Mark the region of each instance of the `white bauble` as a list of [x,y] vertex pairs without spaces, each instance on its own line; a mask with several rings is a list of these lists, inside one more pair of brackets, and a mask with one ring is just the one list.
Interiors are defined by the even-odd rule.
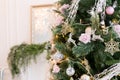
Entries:
[[90,76],[89,76],[85,74],[81,76],[80,80],[90,80]]
[[70,68],[69,66],[66,70],[66,74],[69,76],[73,76],[75,73],[75,69],[74,68],[70,66]]
[[55,61],[59,61],[63,59],[64,57],[64,56],[61,52],[57,51],[53,56],[53,58]]

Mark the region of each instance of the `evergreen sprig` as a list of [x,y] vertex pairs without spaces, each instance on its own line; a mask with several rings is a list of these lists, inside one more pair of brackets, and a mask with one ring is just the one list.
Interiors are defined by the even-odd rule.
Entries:
[[13,47],[12,47],[7,59],[8,59],[8,63],[12,74],[14,78],[16,75],[19,75],[21,71],[20,72],[21,68],[24,68],[30,64],[32,59],[35,61],[37,56],[42,53],[45,49],[45,47],[46,43],[42,43],[44,44],[23,44],[17,45]]

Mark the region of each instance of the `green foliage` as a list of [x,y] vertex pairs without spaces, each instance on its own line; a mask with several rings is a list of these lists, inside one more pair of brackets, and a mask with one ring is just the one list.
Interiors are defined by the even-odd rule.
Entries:
[[32,59],[35,60],[37,59],[35,58],[45,50],[45,45],[46,43],[42,44],[41,45],[39,44],[25,44],[17,45],[11,48],[11,50],[8,56],[8,62],[11,72],[13,76],[13,77],[20,74],[20,69],[23,68],[24,68],[30,64]]
[[74,35],[78,37],[79,35],[80,37],[80,34],[85,32],[86,25],[87,26],[91,25],[90,24],[82,25],[84,24],[77,23],[73,23],[72,26]]
[[93,52],[94,45],[91,43],[85,44],[81,43],[77,46],[73,47],[72,51],[73,49],[73,53],[76,57],[80,57],[85,56],[91,52],[92,50]]
[[91,15],[90,21],[91,19],[93,29],[97,29],[98,30],[100,25],[99,21],[100,22],[99,16],[96,12],[92,17]]
[[[111,53],[105,52],[106,45],[105,47],[105,42],[107,42],[113,39],[118,42],[120,42],[120,39],[118,39],[118,34],[117,36],[114,30],[113,32],[113,29],[109,22],[111,22],[114,20],[115,20],[120,23],[120,1],[118,0],[118,4],[113,15],[110,15],[106,14],[105,21],[105,27],[109,28],[108,29],[108,33],[106,34],[103,32],[104,28],[101,27],[101,23],[100,23],[102,19],[101,17],[101,13],[99,13],[99,14],[95,12],[95,15],[91,16],[88,12],[89,11],[95,6],[95,2],[98,2],[98,0],[81,0],[79,3],[79,7],[77,12],[76,17],[74,21],[71,25],[70,27],[71,27],[73,31],[71,33],[73,34],[72,39],[75,40],[76,46],[71,43],[68,43],[67,41],[69,37],[69,33],[66,35],[61,35],[63,34],[62,31],[63,28],[62,28],[64,24],[57,26],[54,30],[55,36],[58,35],[58,38],[54,38],[56,39],[54,40],[56,45],[55,48],[62,53],[68,58],[71,63],[66,63],[62,62],[59,64],[58,64],[62,70],[57,74],[54,75],[55,79],[56,80],[68,80],[71,78],[65,74],[66,68],[69,66],[67,65],[71,65],[73,66],[75,70],[75,74],[71,77],[73,77],[73,79],[77,79],[81,77],[80,76],[84,74],[88,74],[86,68],[81,62],[81,59],[82,61],[84,57],[85,58],[88,60],[88,64],[91,68],[90,69],[90,74],[94,76],[94,75],[99,73],[103,71],[103,70],[116,63],[120,62],[120,60],[119,56],[120,52],[117,52],[113,55],[109,54]],[[92,39],[90,43],[85,44],[79,41],[78,39],[83,32],[84,34],[87,27],[92,27],[93,30],[97,30],[95,31],[95,35],[100,35],[101,37],[104,41],[102,41],[98,39],[94,41]],[[58,2],[62,5],[65,4],[70,4],[72,3],[68,0],[62,0]],[[107,6],[112,6],[114,1],[115,0],[107,0]],[[120,78],[116,77],[112,79],[115,80],[119,79]],[[68,16],[64,16],[66,20],[66,18]],[[61,14],[59,11],[58,12],[61,16]],[[68,14],[68,12],[66,12],[64,13]],[[61,65],[65,65],[66,66],[61,66]],[[91,37],[93,36],[92,34]],[[119,47],[120,49],[120,46]]]
[[62,5],[65,4],[71,4],[71,0],[59,0],[58,3]]
[[60,26],[56,26],[56,28],[52,29],[53,34],[55,35],[60,34],[62,27],[63,26],[58,25]]
[[55,80],[69,80],[70,78],[66,73],[66,68],[67,70],[69,63],[68,65],[68,61],[63,61],[59,66],[61,69],[59,73],[58,74],[54,74],[54,76]]

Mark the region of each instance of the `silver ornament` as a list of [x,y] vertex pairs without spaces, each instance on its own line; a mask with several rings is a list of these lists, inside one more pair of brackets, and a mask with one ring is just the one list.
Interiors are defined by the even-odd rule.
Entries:
[[79,80],[90,80],[90,76],[89,76],[85,74],[84,75],[83,74]]
[[66,70],[66,74],[69,76],[73,76],[75,73],[75,69],[73,67],[69,66]]
[[55,61],[59,61],[63,59],[64,57],[64,56],[61,52],[57,51],[53,56],[53,58]]

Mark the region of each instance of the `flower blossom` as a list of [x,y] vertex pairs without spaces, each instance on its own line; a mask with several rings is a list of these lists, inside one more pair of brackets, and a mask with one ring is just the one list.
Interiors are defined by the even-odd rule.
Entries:
[[60,7],[59,11],[63,14],[66,12],[64,11],[70,7],[70,5],[68,4],[64,4],[64,5]]
[[86,43],[90,42],[91,38],[91,35],[86,33],[84,33],[80,35],[79,40],[80,41],[84,43],[84,44],[88,44]]
[[53,71],[52,72],[54,73],[58,73],[60,70],[59,66],[55,64],[53,67]]

